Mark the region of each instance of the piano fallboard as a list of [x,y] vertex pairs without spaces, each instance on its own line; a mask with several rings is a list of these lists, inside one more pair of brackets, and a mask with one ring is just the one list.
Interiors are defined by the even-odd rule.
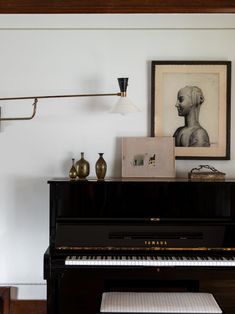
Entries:
[[139,249],[164,250],[170,250],[175,249],[179,250],[192,249],[213,249],[234,250],[235,246],[235,229],[233,223],[225,224],[227,223],[197,222],[190,221],[183,223],[176,224],[158,221],[154,222],[150,221],[146,221],[141,223],[124,221],[122,223],[114,221],[108,223],[95,221],[81,221],[63,222],[58,222],[56,228],[57,232],[56,236],[55,245],[55,249],[89,249],[100,250],[104,249],[115,250]]

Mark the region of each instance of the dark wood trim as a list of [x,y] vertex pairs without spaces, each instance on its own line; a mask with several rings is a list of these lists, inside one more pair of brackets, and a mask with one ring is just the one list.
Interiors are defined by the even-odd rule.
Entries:
[[[10,314],[46,314],[46,301],[44,300],[11,300],[11,304],[10,309],[11,307]],[[5,313],[6,312],[2,313],[5,314]]]
[[0,298],[2,299],[3,305],[3,314],[9,314],[10,312],[10,287],[0,287]]
[[129,1],[123,0],[110,0],[106,1],[96,0],[40,0],[0,0],[0,14],[9,13],[15,14],[16,13],[84,13],[235,13],[235,0],[196,0],[192,1],[184,0],[133,0]]

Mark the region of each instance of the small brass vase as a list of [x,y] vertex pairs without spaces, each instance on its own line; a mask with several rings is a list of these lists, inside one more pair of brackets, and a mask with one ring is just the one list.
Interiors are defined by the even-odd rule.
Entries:
[[95,169],[98,180],[103,180],[106,174],[107,169],[107,165],[106,162],[103,157],[103,153],[99,153],[99,157],[100,156],[95,165]]
[[74,164],[75,159],[73,157],[72,162],[72,167],[70,169],[69,173],[69,177],[71,180],[75,180],[77,176],[77,172]]
[[78,178],[81,179],[86,179],[87,175],[88,176],[90,172],[90,166],[88,161],[84,159],[84,152],[81,152],[81,159],[77,161],[75,165],[77,173]]

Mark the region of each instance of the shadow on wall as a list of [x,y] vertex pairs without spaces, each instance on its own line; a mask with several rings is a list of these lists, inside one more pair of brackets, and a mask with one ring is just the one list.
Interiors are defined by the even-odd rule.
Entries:
[[49,196],[49,188],[47,182],[47,178],[39,178],[19,177],[21,178],[14,177],[13,181],[12,194],[12,205],[15,210],[13,218],[19,227],[20,223],[24,229],[25,224],[32,226],[37,229],[41,227],[39,223],[47,224],[48,220]]
[[2,268],[0,272],[1,281],[9,283],[42,282],[42,256],[49,242],[49,187],[47,183],[47,178],[9,177],[6,183],[6,190],[4,195],[1,196],[4,198],[4,213],[6,220],[3,226],[5,229],[1,235],[2,248],[4,253],[2,257],[1,263]]

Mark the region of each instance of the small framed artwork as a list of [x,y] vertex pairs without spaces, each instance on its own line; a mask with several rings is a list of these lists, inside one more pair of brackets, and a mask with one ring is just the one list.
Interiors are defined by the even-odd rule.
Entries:
[[175,162],[174,145],[174,141],[173,137],[127,137],[122,139],[122,177],[137,177],[154,178],[175,177]]
[[152,93],[151,132],[151,136],[172,136],[175,140],[175,155],[177,159],[230,159],[230,109],[231,87],[231,61],[152,61],[152,83],[151,87]]

